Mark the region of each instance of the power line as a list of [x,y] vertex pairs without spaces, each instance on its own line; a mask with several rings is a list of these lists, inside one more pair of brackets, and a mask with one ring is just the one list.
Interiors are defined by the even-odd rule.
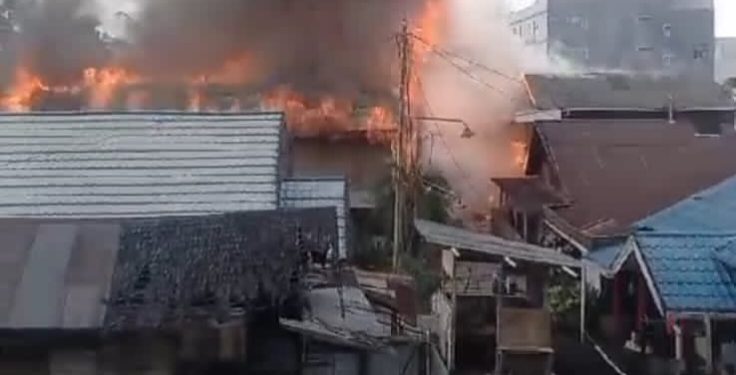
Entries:
[[[462,167],[449,144],[445,138],[445,135],[440,128],[437,122],[432,122],[439,134],[439,138],[450,157],[456,169],[461,173],[462,177],[470,187],[472,189],[477,193],[483,194],[483,192],[472,183],[469,173]],[[425,91],[423,83],[419,77],[415,77],[417,83],[417,87],[427,111],[431,117],[435,117],[434,113]],[[430,153],[430,160],[432,156]]]
[[488,72],[499,76],[518,84],[523,84],[522,80],[505,73],[497,69],[491,67],[476,60],[461,55],[442,48],[425,40],[422,37],[415,34],[411,34],[412,37],[430,48],[434,53],[450,58],[454,58],[462,61],[469,65],[477,67],[487,71]]

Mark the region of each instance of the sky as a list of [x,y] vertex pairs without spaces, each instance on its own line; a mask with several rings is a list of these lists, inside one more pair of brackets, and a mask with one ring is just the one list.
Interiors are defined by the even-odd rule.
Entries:
[[731,36],[736,37],[736,0],[715,0],[716,12],[716,36]]
[[[716,28],[715,33],[717,37],[729,36],[736,37],[736,0],[713,0],[716,8]],[[507,0],[513,8],[521,7],[534,2],[534,0]]]

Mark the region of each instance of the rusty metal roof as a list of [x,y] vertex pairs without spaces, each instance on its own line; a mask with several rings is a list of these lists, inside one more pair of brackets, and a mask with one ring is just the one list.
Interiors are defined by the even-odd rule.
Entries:
[[633,223],[699,191],[722,181],[736,174],[736,160],[733,156],[736,149],[736,136],[733,127],[722,126],[722,134],[718,136],[698,136],[694,128],[687,122],[672,124],[662,120],[566,120],[561,122],[545,122],[536,125],[538,138],[555,175],[559,178],[562,191],[571,205],[554,210],[556,214],[578,230],[590,235],[606,235],[626,233]]

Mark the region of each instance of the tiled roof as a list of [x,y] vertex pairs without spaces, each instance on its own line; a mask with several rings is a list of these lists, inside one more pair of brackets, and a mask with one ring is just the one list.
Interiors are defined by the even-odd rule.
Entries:
[[711,109],[734,109],[735,105],[729,94],[718,84],[705,80],[695,81],[662,77],[638,75],[608,74],[564,75],[550,75],[528,74],[525,78],[536,110],[569,109],[656,110],[660,111],[668,109],[671,101],[676,110]]
[[337,246],[335,210],[331,208],[314,208],[181,218],[171,218],[133,222],[123,226],[117,260],[111,284],[109,304],[104,325],[115,330],[144,327],[153,328],[170,326],[191,319],[216,317],[226,319],[232,314],[256,308],[277,307],[300,290],[301,261],[305,251],[314,250],[324,252],[328,248]]
[[736,232],[736,175],[725,181],[693,195],[677,203],[638,222],[637,226],[644,230],[665,231],[727,231]]
[[301,208],[330,207],[336,209],[339,240],[339,249],[338,254],[339,258],[344,259],[348,257],[348,245],[349,241],[348,220],[348,184],[346,179],[341,177],[321,177],[319,178],[292,178],[282,181],[280,199],[282,207],[289,208]]
[[736,136],[732,127],[722,127],[723,134],[716,137],[699,137],[687,121],[674,124],[659,120],[566,120],[561,122],[539,123],[536,128],[538,137],[560,181],[562,190],[572,205],[554,210],[563,219],[582,232],[591,235],[606,235],[624,233],[636,222],[693,194],[720,182],[736,174],[736,160],[733,156],[736,148]]
[[484,254],[521,260],[530,262],[563,266],[576,267],[581,266],[579,261],[555,250],[522,242],[509,241],[493,235],[469,231],[464,229],[418,219],[415,223],[415,227],[424,240],[429,243],[443,246],[454,247],[460,250],[469,250]]
[[736,232],[728,234],[712,234],[664,233],[654,234],[641,232],[636,235],[636,242],[663,304],[663,309],[668,312],[696,313],[701,312],[736,312],[736,268],[721,259],[723,257],[733,257],[736,253]]
[[145,217],[167,215],[189,215],[251,210],[276,209],[278,202],[283,124],[283,115],[271,113],[251,114],[199,114],[162,112],[158,113],[95,114],[91,113],[13,114],[0,115],[0,211],[0,217],[65,217],[82,218],[105,217]]

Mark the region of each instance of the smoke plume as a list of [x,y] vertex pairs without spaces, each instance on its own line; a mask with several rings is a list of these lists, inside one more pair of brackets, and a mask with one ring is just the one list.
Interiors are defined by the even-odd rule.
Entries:
[[528,52],[507,28],[506,11],[502,2],[469,0],[444,0],[445,20],[443,38],[439,42],[440,53],[430,55],[421,77],[427,102],[426,109],[434,116],[449,117],[463,120],[476,134],[471,138],[461,137],[461,130],[458,126],[428,122],[423,125],[433,135],[425,145],[426,164],[447,178],[453,189],[458,192],[462,200],[461,206],[475,212],[487,212],[492,189],[491,177],[519,175],[523,150],[518,143],[513,142],[513,130],[508,127],[523,95],[522,74]]

